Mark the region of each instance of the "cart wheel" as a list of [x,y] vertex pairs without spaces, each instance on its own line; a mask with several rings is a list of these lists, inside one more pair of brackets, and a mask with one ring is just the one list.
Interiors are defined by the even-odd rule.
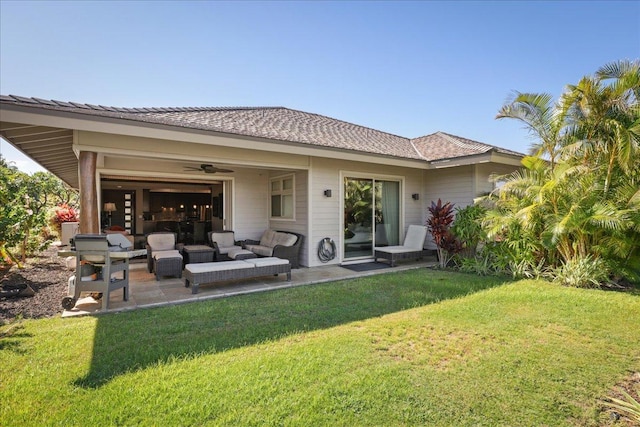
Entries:
[[67,296],[62,299],[62,306],[65,310],[69,310],[73,309],[75,305],[77,300],[76,298]]

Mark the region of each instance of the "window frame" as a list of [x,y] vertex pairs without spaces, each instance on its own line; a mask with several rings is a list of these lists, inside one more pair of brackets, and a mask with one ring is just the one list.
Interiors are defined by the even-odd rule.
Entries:
[[[295,174],[282,175],[270,178],[269,183],[269,215],[271,220],[294,221],[296,217],[295,179]],[[284,216],[282,215],[284,211],[283,196],[291,196],[292,203],[291,210],[291,216]],[[273,200],[274,196],[278,197],[280,202],[280,216],[273,216]],[[291,188],[284,190],[284,182],[290,180],[291,180]],[[273,187],[274,181],[279,183],[278,189],[274,191]]]

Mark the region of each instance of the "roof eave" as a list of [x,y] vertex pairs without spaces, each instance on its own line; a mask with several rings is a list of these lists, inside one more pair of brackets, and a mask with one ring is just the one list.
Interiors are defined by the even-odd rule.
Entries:
[[[322,157],[335,158],[335,153],[340,153],[340,158],[352,161],[371,162],[374,157],[376,163],[416,168],[425,169],[425,161],[421,159],[404,158],[386,154],[376,153],[326,146],[247,135],[243,134],[209,130],[135,120],[127,117],[114,117],[85,114],[81,111],[69,111],[40,108],[36,105],[20,105],[2,102],[0,110],[0,121],[20,123],[26,123],[91,132],[112,133],[136,137],[154,138],[168,140],[180,140],[197,143],[212,143],[206,139],[213,137],[229,138],[234,140],[241,139],[256,143],[254,149],[273,152],[291,153],[293,147],[298,154]],[[234,147],[238,144],[229,142],[227,146]],[[224,144],[224,141],[215,141],[219,144]]]
[[523,157],[500,152],[497,148],[493,148],[483,153],[475,154],[464,156],[446,158],[434,160],[428,162],[428,169],[438,169],[485,163],[496,163],[514,166],[520,166],[522,158]]

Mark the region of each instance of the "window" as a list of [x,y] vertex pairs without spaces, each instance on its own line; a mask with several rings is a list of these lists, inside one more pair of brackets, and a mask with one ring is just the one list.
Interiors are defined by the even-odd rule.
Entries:
[[271,218],[294,219],[294,174],[282,177],[271,179]]

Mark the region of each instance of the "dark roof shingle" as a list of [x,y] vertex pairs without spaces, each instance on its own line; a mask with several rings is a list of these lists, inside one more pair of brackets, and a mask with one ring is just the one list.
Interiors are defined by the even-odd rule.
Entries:
[[1,95],[0,100],[1,104],[12,104],[26,107],[69,112],[79,114],[97,116],[191,129],[224,133],[316,146],[362,152],[399,158],[429,161],[448,158],[481,154],[493,149],[509,154],[521,156],[521,154],[440,132],[414,139],[410,139],[321,115],[280,107],[202,107],[126,108],[29,98],[11,95],[7,96]]

